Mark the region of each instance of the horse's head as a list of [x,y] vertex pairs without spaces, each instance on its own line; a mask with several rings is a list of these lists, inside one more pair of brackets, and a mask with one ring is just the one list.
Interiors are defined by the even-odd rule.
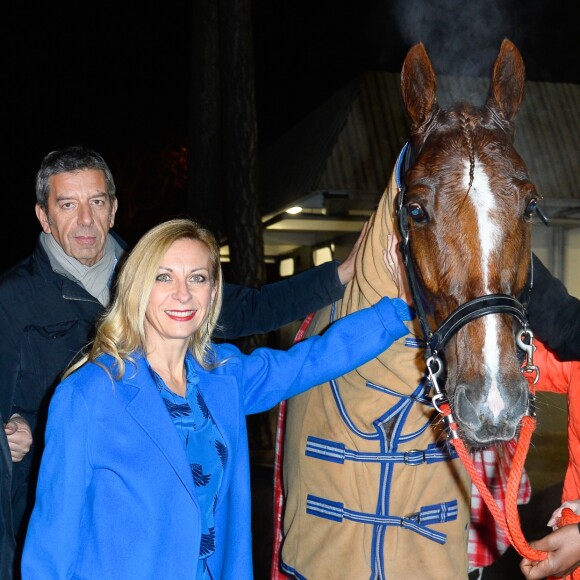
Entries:
[[[514,148],[514,118],[523,100],[525,80],[524,66],[520,53],[510,41],[504,40],[494,66],[489,95],[483,108],[463,103],[444,109],[437,104],[435,74],[424,46],[418,43],[409,52],[402,68],[402,95],[411,123],[410,164],[405,176],[404,208],[407,221],[410,254],[427,308],[437,328],[459,307],[479,297],[494,294],[519,297],[528,282],[531,256],[531,220],[536,208],[538,195],[529,177],[526,165]],[[513,438],[518,425],[528,406],[528,385],[520,370],[516,338],[522,323],[504,311],[474,318],[451,336],[442,353],[447,374],[445,389],[463,438],[472,445],[483,446]]]

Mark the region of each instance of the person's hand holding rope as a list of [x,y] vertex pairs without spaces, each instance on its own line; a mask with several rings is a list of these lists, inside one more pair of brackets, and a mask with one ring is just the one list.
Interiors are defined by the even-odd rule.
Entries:
[[558,529],[541,539],[530,543],[531,547],[547,552],[547,558],[541,561],[534,561],[524,558],[520,564],[520,568],[526,580],[539,580],[551,576],[561,577],[571,573],[580,566],[580,531],[577,524],[569,524]]

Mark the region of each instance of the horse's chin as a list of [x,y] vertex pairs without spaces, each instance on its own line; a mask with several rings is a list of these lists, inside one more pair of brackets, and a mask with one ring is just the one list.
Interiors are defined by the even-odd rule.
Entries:
[[500,444],[509,442],[511,440],[517,435],[519,428],[517,427],[514,429],[511,436],[493,438],[488,436],[487,434],[483,435],[471,431],[463,426],[459,430],[459,435],[467,448],[474,450],[481,450],[492,447],[495,447]]

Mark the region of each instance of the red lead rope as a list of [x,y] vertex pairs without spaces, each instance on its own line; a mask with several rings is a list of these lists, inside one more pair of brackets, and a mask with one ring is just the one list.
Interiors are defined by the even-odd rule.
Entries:
[[[540,561],[547,558],[547,553],[531,547],[527,542],[522,532],[517,505],[518,492],[525,461],[532,435],[536,425],[534,417],[525,416],[522,421],[522,425],[513,460],[513,464],[508,479],[505,503],[506,515],[502,512],[483,480],[481,475],[475,467],[470,455],[461,439],[457,437],[450,439],[464,465],[490,511],[510,542],[521,556],[534,561]],[[442,414],[448,419],[452,417],[450,408],[448,403],[442,403],[441,408]],[[449,426],[452,432],[457,432],[458,425],[452,422]],[[528,379],[532,393],[533,391],[533,379]]]
[[509,475],[506,494],[506,515],[502,512],[474,465],[470,455],[461,439],[457,438],[452,439],[452,443],[490,511],[511,543],[521,556],[535,561],[544,560],[547,556],[546,552],[532,548],[527,542],[522,532],[517,507],[517,496],[525,459],[532,433],[535,428],[535,422],[532,417],[524,417],[511,471]]
[[[452,443],[490,511],[517,552],[523,557],[533,561],[541,561],[547,558],[547,552],[533,548],[527,542],[522,532],[517,505],[518,492],[525,461],[532,435],[536,424],[535,419],[530,416],[524,416],[511,470],[508,479],[505,502],[506,515],[503,514],[474,464],[461,438],[452,438]],[[580,523],[580,517],[566,507],[558,521],[558,527]],[[580,567],[565,577],[574,580],[580,580]],[[441,409],[444,416],[449,417],[451,412],[448,403],[442,403]],[[454,422],[449,425],[452,431],[457,432],[457,426]]]

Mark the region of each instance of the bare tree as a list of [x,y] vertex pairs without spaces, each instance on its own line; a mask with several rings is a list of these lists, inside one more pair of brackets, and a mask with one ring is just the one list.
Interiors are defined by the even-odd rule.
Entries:
[[196,0],[194,7],[192,75],[188,203],[188,212],[214,229],[221,236],[225,234],[229,243],[232,281],[251,286],[258,286],[265,281],[263,241],[259,202],[258,154],[251,13],[251,0],[219,0]]
[[223,174],[226,205],[226,224],[228,235],[233,277],[239,283],[254,286],[264,283],[264,256],[261,220],[259,208],[257,124],[255,105],[255,95],[251,11],[251,0],[220,0],[221,60],[224,73],[222,77],[222,105],[224,166],[228,169]]
[[219,38],[219,14],[218,3],[213,0],[195,0],[193,7],[192,38],[192,52],[190,78],[190,109],[187,208],[189,215],[214,231],[219,241],[224,231],[222,184],[221,177],[222,173],[221,80]]
[[[191,83],[191,105],[188,206],[190,215],[212,228],[222,240],[227,237],[230,254],[229,281],[256,288],[265,282],[264,252],[259,199],[258,146],[255,98],[251,0],[195,0],[193,32],[194,38]],[[250,442],[253,447],[272,447],[268,416],[265,412],[249,421]],[[241,349],[246,352],[266,343],[266,336],[254,336],[237,342]]]

